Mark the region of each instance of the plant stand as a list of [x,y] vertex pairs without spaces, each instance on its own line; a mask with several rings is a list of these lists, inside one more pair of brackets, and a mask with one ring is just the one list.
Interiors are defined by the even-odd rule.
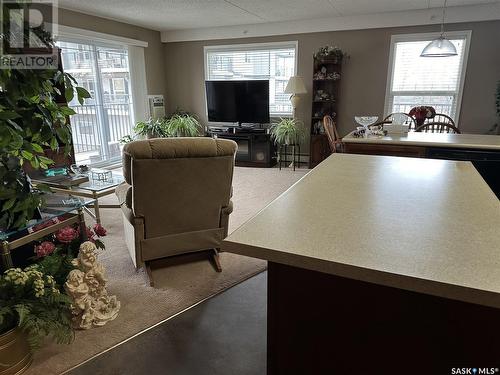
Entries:
[[287,164],[288,162],[286,156],[287,158],[288,152],[288,148],[291,148],[292,156],[292,160],[289,166],[293,166],[293,171],[295,171],[296,167],[300,165],[300,144],[296,143],[297,144],[290,144],[288,145],[284,144],[279,146],[278,153],[278,160],[279,170],[281,170],[282,164],[283,163]]

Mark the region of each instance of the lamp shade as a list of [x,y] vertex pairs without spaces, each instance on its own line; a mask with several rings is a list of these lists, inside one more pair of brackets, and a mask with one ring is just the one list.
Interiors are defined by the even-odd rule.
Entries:
[[307,91],[304,84],[303,78],[299,76],[291,76],[289,80],[284,91],[284,93],[295,95],[298,94],[303,94],[307,93]]
[[450,41],[442,36],[439,37],[439,38],[432,41],[422,50],[421,57],[442,57],[455,56],[458,54],[455,45]]

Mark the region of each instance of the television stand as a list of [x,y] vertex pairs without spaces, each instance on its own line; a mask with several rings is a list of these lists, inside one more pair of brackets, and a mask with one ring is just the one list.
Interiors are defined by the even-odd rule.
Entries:
[[210,137],[214,138],[229,139],[235,141],[238,146],[235,161],[235,166],[262,167],[273,167],[276,163],[276,148],[269,134],[266,134],[266,129],[262,127],[256,128],[235,126],[227,128],[227,131],[220,131],[220,128],[211,128],[209,125],[207,133]]

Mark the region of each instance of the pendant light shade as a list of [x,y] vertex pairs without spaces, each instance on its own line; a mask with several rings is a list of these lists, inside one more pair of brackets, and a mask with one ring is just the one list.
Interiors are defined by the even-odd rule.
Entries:
[[432,41],[424,48],[420,56],[423,57],[442,57],[455,56],[458,54],[455,45],[450,41],[443,36],[440,36],[439,38]]
[[444,37],[444,28],[445,16],[447,0],[444,1],[442,12],[441,32],[439,38],[433,40],[422,50],[421,57],[445,57],[454,56],[458,55],[455,45],[450,41]]

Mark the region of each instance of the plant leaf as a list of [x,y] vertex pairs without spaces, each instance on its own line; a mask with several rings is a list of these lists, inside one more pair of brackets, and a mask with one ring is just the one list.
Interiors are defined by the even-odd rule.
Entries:
[[71,102],[74,96],[74,91],[72,87],[67,87],[65,90],[65,98],[68,103]]

